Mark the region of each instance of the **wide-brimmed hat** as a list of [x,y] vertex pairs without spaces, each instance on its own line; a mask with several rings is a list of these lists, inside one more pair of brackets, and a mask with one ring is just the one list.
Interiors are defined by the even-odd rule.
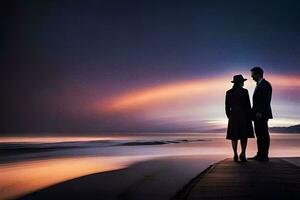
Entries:
[[240,83],[245,81],[248,79],[246,79],[240,74],[238,75],[233,76],[233,80],[230,82],[235,83]]

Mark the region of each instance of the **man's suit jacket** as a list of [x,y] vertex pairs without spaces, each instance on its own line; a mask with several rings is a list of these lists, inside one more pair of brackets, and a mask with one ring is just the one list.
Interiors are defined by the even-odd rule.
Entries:
[[271,119],[273,118],[271,106],[272,88],[271,84],[266,80],[264,78],[257,86],[254,92],[253,97],[253,105],[252,109],[254,120],[255,118],[256,113],[261,113],[263,119]]

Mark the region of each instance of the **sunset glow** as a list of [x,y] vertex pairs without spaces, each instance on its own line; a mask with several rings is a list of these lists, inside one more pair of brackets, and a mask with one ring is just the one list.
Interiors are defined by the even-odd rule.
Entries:
[[278,87],[280,90],[281,88],[288,89],[300,89],[300,75],[274,75],[270,74],[272,75],[268,75],[269,78],[272,83],[272,85],[276,88]]
[[[250,69],[256,66],[262,67],[266,78],[273,86],[272,108],[274,112],[272,123],[286,126],[299,121],[300,101],[299,41],[298,32],[297,6],[281,5],[273,5],[278,11],[273,13],[277,16],[268,18],[264,8],[255,15],[249,9],[237,9],[238,4],[225,3],[221,1],[217,4],[198,1],[193,3],[153,1],[142,1],[138,3],[93,2],[89,4],[83,1],[70,5],[54,3],[53,7],[34,2],[26,3],[8,3],[11,7],[11,11],[3,28],[3,40],[7,42],[2,45],[4,74],[2,88],[4,101],[2,110],[4,121],[0,131],[7,136],[19,135],[19,133],[38,135],[42,132],[57,135],[61,132],[71,134],[75,131],[79,132],[152,131],[205,130],[222,126],[227,119],[224,112],[224,93],[233,86],[231,82],[233,75],[241,74],[248,79],[244,87],[248,89],[251,100],[256,83],[252,80]],[[32,20],[31,14],[39,10],[39,21]],[[266,3],[270,17],[274,10]],[[279,15],[282,9],[286,9],[284,17]],[[66,10],[67,17],[57,10]],[[218,10],[214,19],[211,10]],[[267,32],[259,27],[269,27]],[[80,23],[84,28],[77,28]],[[25,12],[19,12],[18,7]],[[177,13],[181,8],[183,12]]]
[[186,98],[195,96],[199,95],[203,95],[213,90],[218,91],[224,90],[224,84],[222,84],[224,80],[215,79],[211,80],[195,80],[170,84],[159,86],[152,88],[145,88],[145,89],[118,97],[117,97],[110,102],[110,106],[106,108],[111,111],[116,111],[126,109],[133,109],[137,107],[144,106],[148,104],[158,104],[166,101],[170,101],[175,100],[178,98]]
[[[120,111],[124,109],[133,109],[137,107],[144,106],[148,104],[158,104],[165,101],[170,101],[175,100],[178,98],[184,98],[193,97],[201,95],[205,96],[208,100],[216,94],[226,91],[230,85],[228,83],[230,79],[223,77],[217,77],[219,78],[207,79],[202,79],[183,82],[179,82],[162,85],[151,88],[147,88],[119,96],[111,100],[110,104],[105,109],[112,111]],[[267,77],[269,77],[272,84],[275,90],[278,88],[279,89],[300,88],[300,76],[289,76],[271,75]],[[255,83],[252,83],[252,88]]]
[[[122,95],[117,95],[106,102],[102,104],[97,104],[97,109],[107,113],[134,112],[139,109],[143,109],[143,115],[139,117],[153,120],[156,118],[162,120],[162,118],[172,118],[174,122],[179,120],[187,122],[191,120],[209,120],[209,124],[215,124],[215,126],[226,126],[227,120],[224,111],[224,99],[225,91],[232,87],[231,81],[232,77],[231,73],[226,75],[214,77],[207,79],[200,78],[188,81],[179,81],[172,83],[168,83],[152,87],[141,88]],[[289,118],[285,113],[289,112],[288,110],[280,112],[284,115],[281,116],[277,114],[278,105],[282,105],[281,109],[286,109],[286,104],[284,98],[284,93],[294,90],[293,95],[295,95],[295,91],[300,91],[300,76],[294,75],[270,75],[266,75],[266,79],[270,81],[273,87],[273,95],[272,104],[277,105],[274,109],[276,118],[270,123],[276,126],[292,125],[300,122],[298,119]],[[255,83],[250,76],[245,76],[249,79],[245,83],[245,88],[249,90],[250,99],[252,100],[252,95],[255,87]]]

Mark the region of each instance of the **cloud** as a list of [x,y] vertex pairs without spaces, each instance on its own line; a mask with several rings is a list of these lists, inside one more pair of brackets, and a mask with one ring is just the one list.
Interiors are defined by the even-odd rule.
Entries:
[[[143,123],[150,126],[159,125],[161,128],[164,124],[169,127],[168,124],[172,123],[174,128],[183,127],[187,127],[186,124],[191,127],[199,127],[199,128],[215,126],[216,127],[226,126],[226,117],[224,111],[224,99],[225,93],[231,86],[230,80],[232,79],[232,74],[237,74],[234,72],[229,74],[225,74],[208,78],[202,78],[185,81],[176,81],[151,87],[139,88],[135,90],[131,89],[129,93],[125,91],[122,95],[117,95],[103,102],[97,102],[95,110],[108,115],[128,114],[127,122],[130,122],[130,116],[133,116],[135,122]],[[266,77],[271,83],[273,87],[273,95],[272,102],[275,119],[270,123],[276,125],[290,125],[300,121],[295,119],[295,115],[299,115],[299,110],[291,108],[288,103],[290,101],[289,96],[293,99],[299,99],[300,83],[300,76],[296,75],[287,75],[273,74]],[[250,100],[255,87],[255,82],[251,80],[251,77],[246,77],[249,79],[245,83],[245,88],[249,89]],[[294,102],[294,106],[300,107],[300,103]]]

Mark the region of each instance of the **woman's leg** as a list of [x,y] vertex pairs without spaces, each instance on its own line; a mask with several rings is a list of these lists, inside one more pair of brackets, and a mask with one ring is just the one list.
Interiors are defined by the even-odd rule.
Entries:
[[232,140],[232,146],[234,154],[235,155],[239,154],[237,152],[237,147],[238,141],[236,140]]
[[246,155],[247,139],[248,140],[247,138],[243,138],[242,140],[241,138],[241,147],[242,151],[241,154]]

